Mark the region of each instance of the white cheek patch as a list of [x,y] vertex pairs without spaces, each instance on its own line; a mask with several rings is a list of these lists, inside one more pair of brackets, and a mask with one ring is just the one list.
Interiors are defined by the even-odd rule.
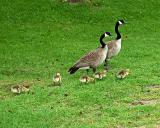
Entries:
[[108,36],[105,32],[105,37],[107,37]]
[[120,21],[118,21],[121,26],[122,22]]

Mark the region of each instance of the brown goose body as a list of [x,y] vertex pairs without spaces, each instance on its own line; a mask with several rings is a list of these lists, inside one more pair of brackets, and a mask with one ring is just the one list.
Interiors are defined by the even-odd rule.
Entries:
[[107,55],[108,49],[107,45],[103,42],[102,41],[102,40],[106,35],[103,34],[100,39],[100,41],[102,45],[102,47],[98,47],[98,48],[92,51],[85,55],[76,62],[73,67],[72,67],[67,71],[71,74],[75,73],[78,69],[87,69],[92,68],[95,73],[97,67],[104,62],[105,59]]
[[121,49],[121,39],[116,40],[111,41],[107,44],[108,48],[107,59],[109,59],[113,57],[118,55]]
[[95,50],[90,52],[78,60],[74,66],[69,69],[70,74],[72,74],[79,69],[87,69],[92,68],[95,73],[96,68],[101,64],[103,63],[106,57],[108,50],[108,48],[106,44],[105,48],[102,48],[100,47]]

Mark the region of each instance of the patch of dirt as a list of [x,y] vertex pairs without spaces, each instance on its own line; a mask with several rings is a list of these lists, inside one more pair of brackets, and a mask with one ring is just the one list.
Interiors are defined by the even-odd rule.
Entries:
[[146,85],[145,87],[150,89],[159,88],[160,90],[160,84],[149,84],[151,85]]
[[145,126],[141,126],[138,128],[147,128]]
[[49,92],[48,95],[49,96],[53,95],[53,92]]
[[28,69],[20,68],[12,70],[2,70],[0,73],[1,74],[6,76],[10,76],[15,74],[19,74],[30,73],[34,71],[32,68]]
[[135,101],[131,103],[131,106],[144,105],[152,105],[159,104],[160,102],[160,100],[141,100],[139,101]]
[[74,3],[83,2],[83,0],[65,0],[71,3]]
[[[154,128],[160,128],[160,123],[156,123],[158,124],[153,125]],[[146,126],[139,126],[141,127],[137,127],[140,128],[149,128]]]

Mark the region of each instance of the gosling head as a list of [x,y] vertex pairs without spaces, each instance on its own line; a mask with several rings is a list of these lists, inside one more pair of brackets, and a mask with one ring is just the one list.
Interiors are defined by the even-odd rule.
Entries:
[[56,76],[61,76],[60,73],[56,73]]

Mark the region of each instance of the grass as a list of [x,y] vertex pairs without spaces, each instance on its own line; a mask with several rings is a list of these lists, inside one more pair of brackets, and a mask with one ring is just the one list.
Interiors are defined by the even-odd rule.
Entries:
[[[118,127],[140,127],[142,126],[152,128],[157,127],[160,120],[160,104],[148,105],[131,105],[134,101],[145,100],[160,100],[160,89],[148,89],[145,85],[154,84],[160,84],[160,52],[159,48],[160,42],[160,32],[159,15],[160,11],[159,7],[160,1],[156,0],[138,0],[134,1],[130,0],[120,1],[110,0],[106,1],[102,0],[95,0],[93,4],[86,3],[73,5],[54,0],[39,0],[35,1],[29,0],[1,0],[0,11],[0,89],[0,127],[5,128],[16,128],[20,127],[27,128],[44,128],[48,127],[73,128],[88,128],[92,127],[99,128],[107,127],[111,128]],[[121,53],[115,58],[110,61],[111,69],[104,80],[96,82],[96,84],[80,85],[79,78],[83,72],[80,71],[71,76],[67,72],[68,68],[80,57],[87,52],[99,46],[99,37],[103,32],[108,31],[114,35],[110,40],[116,36],[114,32],[114,24],[120,17],[128,21],[128,24],[121,27],[120,30],[123,36],[122,49]],[[10,86],[26,81],[31,85],[31,91],[27,94],[13,95],[10,91]],[[117,80],[114,73],[124,68],[130,68],[131,74],[125,80]],[[61,72],[63,84],[59,87],[51,87],[52,77],[57,72]],[[102,70],[103,66],[97,69]]]

